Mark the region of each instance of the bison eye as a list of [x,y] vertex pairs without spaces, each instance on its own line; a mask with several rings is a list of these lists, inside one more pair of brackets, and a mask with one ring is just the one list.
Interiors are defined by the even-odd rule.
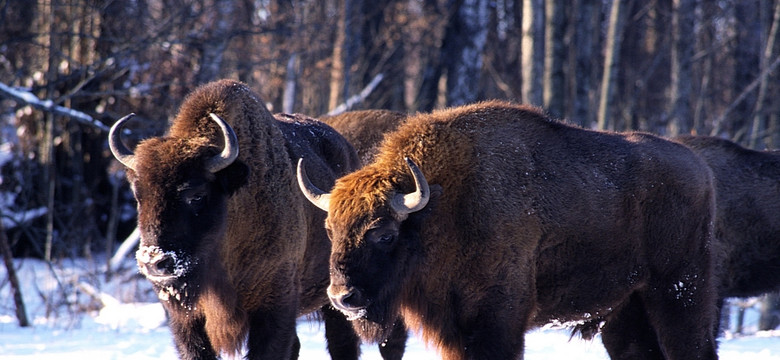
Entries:
[[379,247],[387,248],[393,245],[395,241],[396,238],[394,234],[390,233],[386,233],[373,237],[373,239],[372,239],[375,244],[381,246]]
[[185,201],[188,207],[197,214],[201,209],[204,205],[206,201],[206,196],[203,194],[193,194],[185,198]]

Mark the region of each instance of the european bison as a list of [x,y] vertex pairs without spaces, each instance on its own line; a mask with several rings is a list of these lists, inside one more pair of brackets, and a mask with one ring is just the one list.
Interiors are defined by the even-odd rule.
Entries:
[[[373,109],[371,110],[358,110],[345,112],[337,115],[322,116],[318,118],[332,127],[342,135],[349,142],[353,145],[362,163],[368,163],[375,155],[379,145],[385,134],[394,130],[405,121],[406,114],[389,110]],[[386,359],[391,359],[390,354],[394,354],[399,360],[404,352],[408,335],[405,324],[400,319],[395,322],[392,330],[381,340],[380,350]],[[355,329],[359,334],[367,330],[358,326]],[[363,337],[375,339],[374,335],[368,335]]]
[[683,136],[673,139],[688,146],[701,156],[712,170],[715,181],[717,214],[715,224],[715,238],[722,253],[716,267],[720,280],[719,290],[721,297],[749,297],[780,289],[780,153],[750,150],[730,141],[713,137],[697,136]]
[[[707,165],[686,147],[643,133],[616,134],[588,131],[551,120],[535,108],[494,101],[412,116],[396,131],[387,135],[373,163],[339,179],[329,194],[308,180],[309,160],[298,161],[298,180],[308,199],[327,212],[326,227],[332,241],[330,301],[360,327],[373,328],[375,336],[382,336],[399,313],[410,328],[422,330],[423,338],[435,344],[445,359],[521,359],[526,330],[543,324],[580,322],[586,326],[601,326],[603,341],[612,359],[717,359],[715,340],[711,330],[716,318],[716,296],[710,249],[714,204],[711,174]],[[660,346],[663,354],[651,353]]]
[[329,347],[333,358],[358,358],[359,340],[342,314],[332,309],[326,295],[330,243],[323,227],[324,214],[309,203],[295,187],[294,160],[305,156],[319,186],[329,189],[336,177],[357,168],[358,160],[353,148],[331,128],[318,121],[298,116],[272,116],[248,87],[239,82],[223,80],[202,86],[187,96],[166,136],[144,140],[132,151],[121,142],[120,131],[129,116],[118,121],[111,129],[109,143],[114,156],[128,168],[127,176],[138,203],[138,225],[141,232],[141,245],[136,255],[140,271],[150,280],[170,315],[170,324],[178,352],[183,359],[214,359],[220,354],[236,354],[246,343],[248,359],[287,359],[296,358],[299,345],[295,330],[297,316],[323,308]]
[[406,114],[389,110],[373,109],[371,110],[358,110],[345,112],[337,115],[327,115],[317,118],[335,129],[352,144],[362,162],[368,162],[376,154],[377,146],[381,141],[386,133],[393,131],[401,124],[406,117]]

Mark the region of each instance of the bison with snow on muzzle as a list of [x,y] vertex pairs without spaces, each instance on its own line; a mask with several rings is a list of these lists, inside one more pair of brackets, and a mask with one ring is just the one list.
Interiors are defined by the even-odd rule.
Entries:
[[307,159],[298,162],[298,184],[311,202],[327,212],[326,227],[332,242],[329,296],[333,305],[346,314],[363,337],[382,338],[399,316],[438,348],[444,359],[522,359],[525,331],[549,323],[571,324],[587,338],[600,330],[605,347],[613,359],[717,359],[715,340],[711,330],[716,318],[716,295],[712,264],[711,244],[714,198],[711,172],[705,163],[686,147],[648,134],[595,132],[552,121],[536,108],[492,101],[412,116],[385,138],[373,162],[337,180],[330,193],[317,186]]
[[330,127],[316,120],[297,115],[271,115],[257,96],[244,84],[226,79],[199,87],[186,98],[166,135],[144,140],[132,151],[120,139],[121,130],[131,116],[119,120],[110,131],[109,142],[113,155],[128,168],[127,176],[138,204],[138,226],[141,233],[141,243],[136,255],[139,269],[153,285],[170,316],[170,325],[179,355],[184,359],[214,359],[221,355],[235,355],[245,349],[247,359],[297,359],[299,343],[296,333],[296,317],[322,309],[330,355],[336,359],[358,359],[359,339],[345,317],[330,306],[326,292],[328,283],[330,244],[323,226],[325,215],[306,200],[296,187],[295,160],[304,156],[319,179],[318,186],[329,188],[336,178],[357,168],[359,162],[353,148]]

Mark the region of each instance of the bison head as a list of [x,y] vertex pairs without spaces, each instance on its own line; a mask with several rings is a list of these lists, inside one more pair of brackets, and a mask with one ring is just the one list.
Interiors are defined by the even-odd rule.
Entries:
[[[121,142],[120,133],[125,122],[131,118],[132,114],[118,120],[110,130],[109,143],[113,155],[128,168],[128,178],[138,206],[138,226],[141,233],[141,243],[136,255],[140,272],[152,282],[161,300],[166,301],[174,300],[186,308],[192,306],[203,277],[211,272],[218,272],[220,267],[218,260],[219,245],[225,230],[227,207],[227,198],[245,182],[248,170],[244,164],[237,160],[238,144],[235,134],[228,124],[214,114],[209,114],[214,124],[220,128],[223,136],[221,149],[214,145],[213,139],[196,136],[185,138],[172,137],[154,138],[141,142],[133,152]],[[206,272],[199,270],[208,265]]]
[[[406,162],[413,179],[409,181],[408,173],[402,176],[409,184],[414,183],[415,190],[409,193],[398,192],[398,185],[381,177],[361,176],[360,171],[339,179],[331,194],[325,193],[312,184],[305,171],[301,160],[298,165],[298,182],[307,199],[323,210],[327,211],[326,228],[332,243],[330,264],[331,272],[331,282],[327,292],[332,304],[348,317],[363,338],[374,341],[382,341],[398,317],[403,288],[423,252],[419,236],[420,225],[431,197],[430,188],[421,171],[413,161],[407,158]],[[378,190],[383,184],[387,186],[386,191]],[[436,195],[440,187],[433,185]]]

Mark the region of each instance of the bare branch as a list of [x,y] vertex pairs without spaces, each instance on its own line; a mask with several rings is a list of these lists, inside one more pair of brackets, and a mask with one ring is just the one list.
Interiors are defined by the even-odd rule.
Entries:
[[748,85],[720,116],[713,121],[713,129],[710,134],[712,136],[717,136],[721,129],[721,125],[730,112],[734,110],[747,96],[759,86],[762,81],[774,71],[780,64],[780,56],[775,58],[775,59],[753,82]]
[[358,94],[351,97],[341,104],[326,114],[329,116],[337,115],[347,111],[353,107],[360,102],[364,101],[373,91],[376,88],[383,78],[383,74],[381,73],[376,75],[368,85]]
[[29,105],[39,110],[57,115],[70,117],[86,125],[92,126],[104,131],[108,132],[109,128],[104,124],[85,113],[65,107],[57,105],[51,100],[44,100],[37,97],[33,93],[21,90],[15,89],[5,84],[0,83],[0,95],[21,103]]

